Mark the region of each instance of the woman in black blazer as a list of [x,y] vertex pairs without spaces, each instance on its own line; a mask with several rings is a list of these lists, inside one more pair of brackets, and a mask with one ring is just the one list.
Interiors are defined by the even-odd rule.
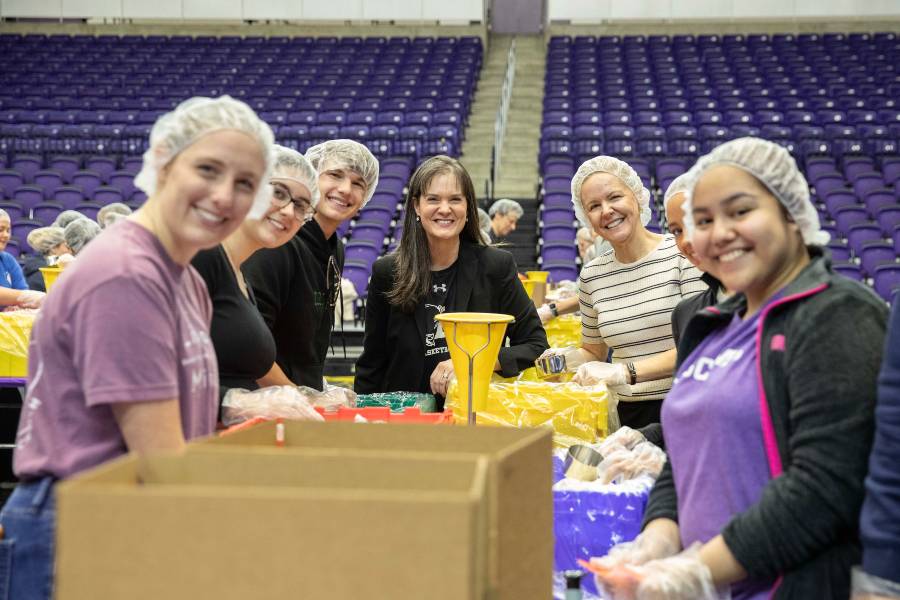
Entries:
[[433,317],[443,312],[492,312],[512,315],[516,320],[507,329],[507,344],[502,347],[494,369],[505,377],[515,376],[530,365],[548,346],[546,335],[534,306],[518,278],[513,257],[508,252],[484,245],[479,232],[474,189],[469,175],[458,161],[445,156],[436,156],[422,163],[410,179],[403,238],[397,251],[375,262],[368,292],[364,349],[356,364],[355,391],[361,393],[401,391],[432,392],[443,398],[453,376],[453,368],[442,329]]

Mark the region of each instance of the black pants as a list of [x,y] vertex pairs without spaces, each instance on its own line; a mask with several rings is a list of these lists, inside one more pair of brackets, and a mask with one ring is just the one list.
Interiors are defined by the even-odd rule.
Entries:
[[662,400],[649,401],[629,402],[620,401],[618,404],[618,412],[621,425],[637,429],[651,424],[660,422]]

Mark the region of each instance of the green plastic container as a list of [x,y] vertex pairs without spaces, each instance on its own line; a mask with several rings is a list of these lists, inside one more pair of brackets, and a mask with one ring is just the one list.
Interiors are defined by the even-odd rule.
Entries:
[[361,394],[357,398],[357,407],[361,408],[368,407],[389,407],[392,412],[402,412],[405,408],[412,407],[417,407],[424,413],[432,413],[436,411],[436,405],[435,398],[432,394],[409,392],[389,392],[387,393]]

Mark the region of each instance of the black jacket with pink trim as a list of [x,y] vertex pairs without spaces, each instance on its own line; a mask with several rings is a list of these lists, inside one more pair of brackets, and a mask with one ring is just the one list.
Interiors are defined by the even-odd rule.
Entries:
[[[762,426],[772,477],[755,506],[734,516],[722,532],[726,544],[752,579],[778,579],[773,599],[845,600],[849,597],[851,565],[860,563],[858,523],[874,426],[873,414],[888,312],[884,302],[864,286],[833,272],[829,261],[818,248],[810,247],[812,262],[786,288],[781,299],[767,306],[759,321],[757,359],[769,414],[750,426]],[[735,313],[745,311],[746,299],[738,294],[711,309],[702,310],[691,319],[677,349],[682,362],[710,332],[728,325]],[[668,462],[651,492],[643,523],[659,518],[678,520],[678,501],[671,468]]]

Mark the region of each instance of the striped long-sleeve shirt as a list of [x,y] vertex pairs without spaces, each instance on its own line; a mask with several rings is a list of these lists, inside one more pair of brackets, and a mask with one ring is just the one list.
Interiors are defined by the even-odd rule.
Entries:
[[[633,263],[622,263],[616,260],[614,252],[610,251],[594,259],[583,268],[579,280],[579,290],[583,343],[592,344],[605,343],[612,351],[612,362],[635,362],[660,354],[674,347],[671,324],[671,312],[681,300],[705,290],[707,286],[701,279],[701,272],[679,252],[673,236],[667,234],[653,251]],[[616,388],[621,400],[628,401],[661,400],[671,387],[672,378],[666,378]]]

